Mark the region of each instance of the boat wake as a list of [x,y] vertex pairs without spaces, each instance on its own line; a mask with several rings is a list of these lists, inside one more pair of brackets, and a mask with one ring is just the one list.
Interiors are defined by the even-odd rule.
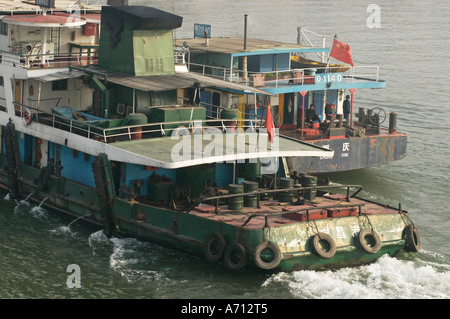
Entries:
[[[288,289],[294,298],[319,299],[383,299],[387,298],[400,299],[446,299],[450,297],[450,261],[445,256],[439,255],[436,259],[436,254],[428,252],[421,252],[421,257],[416,256],[414,260],[402,260],[386,256],[381,257],[378,261],[372,264],[355,268],[346,268],[335,271],[325,271],[321,272],[311,271],[298,271],[290,273],[279,273],[272,276],[263,283],[263,287],[267,288],[278,289],[282,286]],[[433,256],[433,262],[425,261]]]
[[111,238],[110,240],[113,245],[113,252],[110,257],[110,267],[129,283],[146,282],[160,282],[161,279],[165,278],[163,269],[153,269],[152,262],[152,255],[145,252],[148,248],[149,244],[132,238],[127,238],[123,239],[117,238]]

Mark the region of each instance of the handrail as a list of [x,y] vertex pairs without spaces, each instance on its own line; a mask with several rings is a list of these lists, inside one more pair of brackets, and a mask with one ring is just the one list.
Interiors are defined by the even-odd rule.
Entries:
[[[264,80],[264,86],[275,86],[276,88],[280,85],[285,85],[288,81],[292,81],[298,85],[311,84],[315,83],[305,83],[305,70],[310,70],[312,67],[266,72],[251,72],[233,68],[234,69],[229,68],[188,62],[188,66],[191,71],[199,73],[203,75],[212,77],[235,83],[243,83],[247,85],[252,85],[249,81],[251,75],[263,74],[264,75],[269,73],[274,74],[275,78],[274,80]],[[379,65],[358,65],[353,67],[348,66],[352,71],[349,73],[344,73],[343,77],[352,81],[353,82],[357,79],[362,79],[379,82]],[[330,71],[334,70],[338,70],[342,68],[341,66],[329,66],[327,67],[313,67],[318,71]],[[374,69],[374,73],[356,73],[361,69]],[[279,75],[282,73],[289,73],[292,75],[287,79]],[[198,70],[190,67],[192,66],[197,66]],[[295,77],[295,72],[299,72],[301,73]],[[244,77],[243,74],[248,74],[248,77]],[[236,77],[232,75],[236,73]]]
[[[288,188],[284,188],[269,190],[265,190],[255,191],[244,193],[232,194],[216,196],[209,197],[205,198],[201,198],[192,205],[185,213],[189,213],[199,205],[204,203],[208,201],[215,201],[215,211],[218,215],[218,200],[251,195],[257,195],[257,202],[259,207],[259,199],[261,194],[274,193],[295,191],[316,190],[326,189],[343,188],[347,188],[346,200],[349,201],[349,199],[355,197],[362,189],[362,185],[327,185],[325,186],[297,187]],[[350,194],[350,188],[358,188],[351,196]]]
[[[72,133],[108,143],[111,138],[123,136],[127,136],[131,140],[135,134],[150,133],[161,133],[162,136],[166,135],[165,130],[174,130],[178,127],[170,128],[165,128],[164,125],[175,125],[179,124],[188,125],[187,129],[193,132],[199,128],[203,135],[203,129],[213,128],[220,129],[224,131],[237,128],[237,125],[232,123],[239,120],[227,119],[195,120],[187,120],[130,125],[111,127],[113,128],[104,128],[91,123],[93,121],[82,121],[75,119],[71,119],[62,115],[45,112],[34,107],[16,102],[13,103],[21,108],[19,111],[21,117],[29,116],[35,119],[39,123],[53,127],[62,126],[66,127]],[[257,129],[262,127],[262,121],[258,119],[246,119],[245,121],[250,123],[250,125],[242,125],[241,128],[246,128]],[[112,131],[123,131],[115,134],[107,134]],[[204,123],[214,123],[215,125],[204,126]],[[140,131],[134,130],[140,127]],[[157,129],[150,129],[155,126]],[[201,122],[201,125],[195,125]],[[104,120],[109,122],[109,119]]]
[[[11,64],[14,66],[19,66],[27,69],[32,68],[65,67],[71,65],[82,65],[83,63],[92,64],[98,63],[98,52],[94,52],[88,53],[89,52],[61,53],[33,54],[24,54],[0,50],[0,60],[2,64]],[[45,65],[41,65],[42,58],[46,56]]]
[[[226,131],[228,129],[236,128],[237,125],[227,125],[226,122],[238,121],[239,120],[227,119],[222,119],[200,120],[185,120],[169,122],[161,122],[135,125],[121,126],[111,128],[107,128],[103,129],[103,138],[106,143],[108,138],[128,135],[131,139],[132,134],[155,133],[160,132],[163,136],[166,135],[165,130],[177,130],[185,129],[195,131],[199,129],[202,131],[200,131],[203,135],[203,129],[214,128],[219,128],[223,131]],[[243,125],[240,127],[247,128],[251,128],[255,129],[262,126],[262,121],[254,119],[246,119],[245,122],[255,123],[259,123],[259,126],[255,125]],[[188,127],[176,127],[164,128],[165,125],[186,125],[187,122]],[[107,134],[107,132],[112,131],[116,131],[118,130],[126,130],[126,132],[113,134]],[[203,123],[220,123],[220,125],[215,125],[207,126],[203,125]],[[160,127],[156,129],[144,129],[151,127]],[[141,128],[141,131],[132,131],[137,128]],[[196,126],[196,122],[199,125],[201,121],[201,125]]]
[[277,212],[273,212],[273,211],[266,213],[261,212],[250,215],[247,219],[242,225],[241,227],[243,227],[247,225],[250,221],[252,219],[256,217],[265,217],[265,226],[263,227],[267,228],[268,226],[268,222],[267,217],[270,217],[282,215],[296,213],[304,211],[306,212],[307,216],[306,220],[309,222],[310,221],[310,217],[309,212],[311,210],[323,209],[338,208],[343,208],[358,207],[358,215],[361,216],[362,214],[361,207],[366,205],[364,204],[359,203],[357,204],[350,204],[346,205],[340,204],[330,205],[326,206],[314,207],[303,208],[285,211]]
[[[312,47],[314,46],[310,39],[309,38],[306,34],[305,31],[310,33],[316,36],[318,36],[322,38],[322,48],[325,48],[326,42],[326,38],[325,36],[309,30],[299,27],[297,29],[297,44],[299,45],[303,44],[301,42],[301,35],[305,36],[304,37],[310,45]],[[325,52],[320,53],[318,52],[315,53],[320,57],[322,62],[325,62]]]

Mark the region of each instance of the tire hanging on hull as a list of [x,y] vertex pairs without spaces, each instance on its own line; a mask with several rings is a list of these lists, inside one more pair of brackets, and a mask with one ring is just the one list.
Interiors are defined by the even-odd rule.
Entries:
[[112,204],[115,194],[114,182],[112,176],[111,167],[108,160],[107,155],[102,153],[96,157],[92,165],[93,172],[96,186],[96,191],[98,196],[100,208],[101,216],[101,221],[104,228],[103,231],[107,238],[112,238],[113,233],[116,229],[116,224],[113,215],[113,209]]

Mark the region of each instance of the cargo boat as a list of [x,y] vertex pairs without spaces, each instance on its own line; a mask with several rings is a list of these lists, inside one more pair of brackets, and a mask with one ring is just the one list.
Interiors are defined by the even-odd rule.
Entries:
[[[317,185],[317,177],[287,170],[288,158],[332,156],[332,150],[279,134],[274,136],[269,124],[270,120],[246,120],[245,131],[238,123],[239,119],[234,109],[222,108],[220,118],[206,118],[207,109],[197,102],[200,88],[209,87],[264,95],[264,91],[254,87],[211,78],[187,70],[183,48],[174,48],[172,31],[181,26],[182,17],[145,6],[105,6],[100,9],[93,8],[72,12],[34,8],[3,16],[1,20],[3,48],[0,67],[1,77],[0,122],[1,126],[0,183],[12,199],[22,197],[57,211],[102,227],[105,236],[131,236],[204,257],[210,262],[222,262],[231,269],[255,268],[267,271],[283,271],[346,267],[372,262],[384,254],[394,256],[403,249],[414,252],[420,250],[420,239],[417,228],[402,207],[393,208],[358,198],[361,187],[357,185]],[[47,51],[50,35],[54,36],[58,45]],[[27,45],[13,42],[25,38]],[[29,50],[29,46],[41,48],[37,51]],[[75,47],[81,50],[75,53],[69,51]]]

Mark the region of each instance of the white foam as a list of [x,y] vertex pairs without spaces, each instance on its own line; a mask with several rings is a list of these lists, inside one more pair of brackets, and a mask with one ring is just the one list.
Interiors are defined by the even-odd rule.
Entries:
[[46,209],[39,206],[35,206],[30,209],[32,210],[30,210],[34,217],[41,218],[45,218],[47,217],[47,213]]
[[65,226],[60,226],[55,229],[51,230],[50,232],[60,235],[68,235],[74,237],[76,234],[76,232],[74,232],[69,228],[71,227]]
[[114,237],[109,240],[113,245],[113,251],[110,257],[110,266],[114,271],[118,273],[130,283],[143,282],[164,282],[165,280],[164,271],[149,269],[153,267],[151,261],[152,256],[148,255],[145,250],[147,243],[140,242],[139,240],[132,238],[116,238]]
[[298,271],[290,273],[280,273],[272,276],[264,282],[263,286],[268,287],[281,284],[286,285],[293,296],[298,298],[341,299],[380,299],[389,298],[400,299],[405,298],[409,299],[422,298],[450,298],[450,271],[443,271],[431,264],[425,264],[383,256],[376,262],[369,265],[353,268],[345,268],[335,271]]

